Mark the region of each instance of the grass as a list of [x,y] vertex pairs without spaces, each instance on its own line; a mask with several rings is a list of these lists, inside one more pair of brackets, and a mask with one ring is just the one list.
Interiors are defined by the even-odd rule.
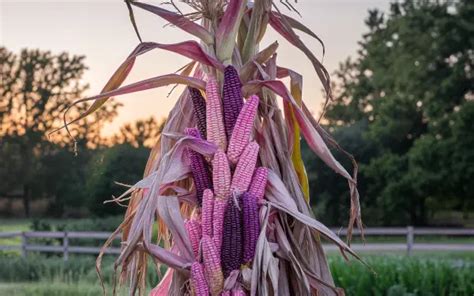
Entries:
[[[358,295],[417,296],[473,295],[474,291],[474,254],[468,253],[451,253],[446,252],[435,255],[428,253],[420,253],[410,257],[399,255],[365,255],[364,259],[370,266],[372,270],[354,260],[349,263],[343,261],[341,257],[333,254],[329,254],[329,260],[336,284],[346,290],[346,295]],[[0,295],[20,296],[27,295],[75,295],[79,296],[94,295],[101,295],[101,288],[95,272],[93,256],[73,256],[66,263],[59,257],[32,256],[26,259],[16,256],[0,256]],[[113,273],[111,257],[107,257],[103,264],[103,272],[107,289],[111,292],[112,277]],[[151,270],[148,275],[149,288],[157,284],[158,278],[155,271]],[[125,287],[119,295],[126,295]]]

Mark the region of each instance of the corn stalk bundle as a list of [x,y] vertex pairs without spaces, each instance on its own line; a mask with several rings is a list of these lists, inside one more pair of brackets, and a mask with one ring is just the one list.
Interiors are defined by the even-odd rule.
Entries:
[[[120,281],[129,280],[131,294],[144,294],[148,256],[152,258],[158,270],[165,264],[168,269],[150,295],[342,295],[344,290],[335,287],[321,244],[322,237],[338,246],[343,256],[352,255],[358,258],[348,245],[313,216],[309,203],[308,183],[300,150],[300,136],[304,137],[309,146],[329,167],[348,181],[351,205],[348,241],[354,226],[362,227],[357,188],[357,165],[352,175],[332,156],[329,146],[341,149],[311,115],[302,98],[302,76],[295,71],[277,65],[277,41],[262,49],[259,44],[269,26],[308,57],[327,94],[331,98],[329,75],[316,57],[295,33],[302,32],[319,40],[314,33],[297,20],[280,12],[272,0],[257,0],[253,3],[242,0],[196,0],[183,2],[191,12],[183,15],[179,9],[166,10],[161,7],[134,1],[127,1],[134,25],[133,9],[143,9],[164,19],[175,27],[190,34],[200,42],[189,40],[174,44],[141,42],[116,71],[99,95],[77,101],[94,101],[88,111],[65,126],[88,115],[102,106],[110,97],[169,85],[181,84],[187,86],[169,115],[161,137],[151,152],[143,178],[114,201],[121,203],[128,200],[128,208],[123,222],[103,247],[104,252],[116,235],[122,235],[122,248],[115,265],[120,271]],[[130,72],[137,57],[154,49],[168,50],[189,58],[191,62],[175,73],[158,76],[124,86],[123,82]],[[152,239],[155,223],[158,227],[157,240]],[[292,3],[280,0],[290,10],[294,9]],[[97,261],[97,268],[100,274],[102,252]],[[278,104],[277,99],[282,99],[283,111]],[[284,82],[289,77],[289,90]]]

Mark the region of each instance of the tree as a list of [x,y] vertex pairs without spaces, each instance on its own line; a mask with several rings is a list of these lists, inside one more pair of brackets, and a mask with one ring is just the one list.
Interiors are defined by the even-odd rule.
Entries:
[[133,147],[128,143],[123,144],[118,144],[110,148],[103,150],[95,155],[89,163],[87,171],[86,192],[89,210],[96,215],[109,215],[123,213],[124,209],[115,204],[104,204],[103,202],[107,200],[111,200],[113,196],[117,197],[127,189],[123,186],[116,183],[127,184],[132,185],[143,178],[143,168],[146,164],[150,150],[142,146],[138,148]]
[[138,120],[132,123],[128,123],[121,127],[118,135],[115,136],[115,142],[120,144],[127,143],[135,147],[152,147],[155,143],[164,126],[164,120],[159,123],[153,118],[155,117],[151,117],[143,120]]
[[[48,142],[47,133],[62,124],[62,116],[67,107],[75,100],[81,97],[88,86],[81,81],[83,73],[87,68],[84,63],[84,57],[72,55],[66,53],[54,54],[48,51],[23,49],[18,55],[1,46],[0,51],[0,98],[0,128],[2,163],[7,163],[15,161],[15,166],[2,169],[0,178],[4,179],[8,175],[16,177],[9,183],[0,185],[0,192],[5,194],[12,190],[18,189],[22,191],[25,213],[28,217],[30,199],[46,193],[42,171],[49,165],[44,162],[45,157],[58,153],[59,146],[71,149],[69,138],[65,137],[65,131],[53,136]],[[101,141],[99,130],[102,125],[116,115],[117,103],[112,103],[98,114],[71,127],[71,133],[77,138],[80,147],[95,146],[100,145]],[[71,109],[71,116],[79,114],[87,108],[88,104],[80,104]]]
[[472,206],[472,184],[474,162],[471,144],[473,140],[471,112],[473,107],[474,47],[474,3],[470,1],[408,1],[392,3],[388,16],[376,10],[370,11],[366,22],[369,32],[363,36],[356,59],[348,59],[337,72],[336,100],[328,109],[326,115],[330,127],[340,130],[351,128],[364,122],[369,123],[361,133],[361,139],[371,148],[366,150],[369,155],[359,155],[361,176],[367,183],[362,193],[362,200],[370,214],[369,219],[386,224],[426,224],[429,213],[441,208],[462,209],[466,210]]

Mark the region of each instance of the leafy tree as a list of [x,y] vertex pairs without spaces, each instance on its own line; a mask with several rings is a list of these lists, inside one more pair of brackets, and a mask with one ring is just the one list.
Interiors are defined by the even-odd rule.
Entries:
[[[0,51],[0,117],[0,149],[2,164],[15,164],[11,167],[3,167],[0,171],[2,180],[8,180],[9,176],[14,176],[11,181],[0,184],[0,191],[4,196],[13,190],[22,190],[25,214],[29,216],[29,205],[31,198],[50,193],[44,183],[44,170],[49,166],[44,160],[57,154],[60,146],[71,148],[70,142],[65,136],[64,131],[54,136],[48,142],[47,133],[62,124],[62,116],[67,107],[76,99],[82,96],[88,86],[82,83],[81,79],[86,68],[83,56],[74,56],[66,53],[54,54],[48,51],[23,49],[18,55],[1,46]],[[101,144],[101,138],[99,132],[101,126],[116,115],[117,103],[112,103],[98,114],[71,127],[71,133],[76,136],[80,147],[96,146]],[[70,110],[73,117],[86,109],[88,104],[80,104]],[[69,170],[56,171],[59,175],[67,173]]]
[[123,208],[115,204],[104,204],[103,202],[107,200],[111,200],[113,196],[117,197],[124,192],[127,188],[116,183],[133,185],[143,177],[143,169],[148,158],[149,150],[143,146],[136,148],[127,143],[125,144],[118,144],[110,148],[104,150],[94,156],[89,164],[87,171],[86,194],[89,208],[91,212],[97,215],[111,215],[118,214],[123,212]]
[[123,144],[123,143],[127,143],[135,147],[152,147],[155,143],[164,126],[164,120],[158,123],[154,117],[150,117],[150,118],[142,120],[138,120],[132,123],[128,123],[121,127],[119,133],[115,137],[115,142]]
[[[361,176],[358,183],[367,182],[361,188],[362,200],[368,213],[366,221],[387,224],[426,224],[429,214],[439,209],[462,209],[466,211],[473,205],[472,184],[474,161],[472,150],[473,135],[472,130],[474,59],[474,2],[465,0],[457,1],[407,1],[393,3],[387,16],[376,10],[370,11],[366,23],[369,31],[360,42],[360,49],[355,60],[348,59],[337,72],[336,98],[325,114],[331,128],[336,128],[336,137],[343,142],[342,131],[363,126],[363,122],[369,123],[361,130],[360,139],[367,148],[359,156]],[[330,192],[332,184],[315,184],[321,186],[319,192]]]

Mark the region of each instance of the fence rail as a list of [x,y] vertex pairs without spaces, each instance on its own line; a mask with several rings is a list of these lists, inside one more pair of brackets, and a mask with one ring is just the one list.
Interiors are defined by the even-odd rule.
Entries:
[[[474,243],[415,243],[415,237],[420,236],[461,236],[470,237],[474,236],[474,228],[465,229],[461,228],[417,228],[410,226],[406,227],[380,228],[367,228],[363,231],[365,236],[402,236],[406,238],[406,243],[379,243],[353,244],[351,247],[356,251],[406,251],[409,256],[413,250],[426,251],[474,251]],[[85,239],[92,239],[102,242],[110,237],[111,233],[105,232],[56,232],[34,231],[30,232],[0,232],[0,243],[2,239],[21,237],[21,244],[15,245],[0,245],[0,251],[20,250],[22,255],[25,256],[30,252],[39,252],[62,253],[65,261],[69,259],[69,254],[75,253],[80,254],[98,254],[102,248],[94,246],[74,246],[70,245],[70,239],[80,240]],[[58,239],[62,243],[55,245],[45,245],[31,243],[31,239]],[[347,229],[342,228],[338,229],[331,229],[340,236],[347,236]],[[105,251],[109,254],[118,254],[121,248],[112,247]],[[338,250],[337,246],[324,244],[324,249],[329,250]],[[358,230],[354,230],[353,235],[361,234]]]

